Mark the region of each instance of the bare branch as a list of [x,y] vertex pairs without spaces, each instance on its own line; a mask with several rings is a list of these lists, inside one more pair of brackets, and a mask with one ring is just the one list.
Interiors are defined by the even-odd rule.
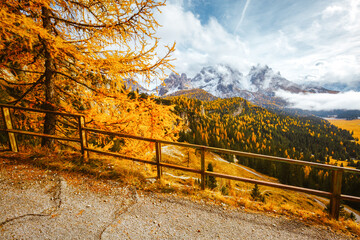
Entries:
[[26,86],[35,84],[37,82],[27,83],[16,83],[12,82],[0,77],[0,81],[1,80],[5,82],[10,85],[11,85]]
[[60,72],[55,71],[55,73],[62,75],[77,83],[78,84],[79,84],[98,94],[102,94],[101,95],[115,99],[117,99],[117,97],[115,96],[110,95],[100,91],[87,85],[88,84],[83,83],[68,75]]
[[15,68],[10,66],[6,66],[6,67],[11,69],[15,71],[20,71],[28,73],[43,74],[45,73],[43,72],[37,71],[33,71],[21,69]]
[[81,82],[74,78],[68,75],[61,72],[55,71],[56,74],[59,74],[67,78],[68,78],[73,81],[89,89],[89,90],[93,91],[97,93],[101,93],[105,95],[107,95],[99,91],[98,90],[91,87],[86,84]]
[[55,85],[55,88],[59,90],[61,92],[69,97],[73,97],[73,96],[60,88],[59,86]]
[[43,82],[43,77],[44,79],[45,75],[46,74],[41,75],[39,79],[34,83],[33,84],[20,98],[14,101],[8,103],[11,104],[15,104],[22,100],[25,96],[29,93],[39,84]]

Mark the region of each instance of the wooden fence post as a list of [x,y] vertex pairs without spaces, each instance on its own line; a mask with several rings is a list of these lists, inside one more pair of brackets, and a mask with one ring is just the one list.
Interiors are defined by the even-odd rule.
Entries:
[[87,140],[85,126],[85,117],[83,116],[79,116],[78,121],[78,125],[80,138],[81,150],[81,154],[82,154],[85,161],[87,161],[89,157],[89,154],[87,150],[84,149],[87,148]]
[[203,146],[201,149],[201,189],[204,190],[205,190],[205,149]]
[[343,170],[334,170],[332,171],[331,186],[331,192],[332,194],[330,198],[330,216],[336,219],[337,220],[339,219],[340,211],[341,190],[342,180]]
[[[11,115],[9,108],[5,107],[2,107],[2,112],[5,124],[5,129],[8,130],[12,130],[13,128],[12,124]],[[14,152],[18,152],[18,148],[16,138],[14,133],[8,132],[9,144],[10,150]]]
[[162,171],[160,164],[161,160],[161,143],[159,142],[155,142],[156,154],[157,171],[157,178],[160,179],[161,179]]

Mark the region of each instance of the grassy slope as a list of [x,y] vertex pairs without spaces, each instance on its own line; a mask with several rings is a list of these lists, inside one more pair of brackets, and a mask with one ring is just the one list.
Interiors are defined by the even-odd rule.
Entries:
[[[260,190],[266,197],[265,205],[267,205],[277,211],[276,209],[284,207],[289,209],[295,210],[299,209],[314,212],[320,212],[324,209],[312,199],[312,198],[305,194],[262,186],[260,186]],[[271,178],[263,174],[256,172],[257,176],[243,169],[237,164],[230,164],[217,155],[212,153],[206,153],[206,168],[208,163],[212,163],[215,172],[233,175],[248,178],[274,182],[278,182],[276,178]],[[171,146],[167,146],[165,152],[163,149],[163,161],[184,166],[193,168],[200,169],[200,152],[195,156],[195,150]],[[254,186],[253,184],[227,180],[217,178],[218,186],[214,191],[221,191],[224,186],[228,191],[228,196],[242,197],[244,201],[251,201],[250,193]],[[177,176],[191,176],[195,179],[201,177],[196,174],[186,173],[181,171],[169,169],[165,169],[166,172]],[[179,179],[164,174],[166,180],[182,182],[184,180],[177,178]]]
[[[229,204],[235,204],[229,198],[237,199],[237,203],[247,208],[270,212],[279,212],[282,214],[294,214],[301,217],[307,218],[311,215],[316,216],[326,222],[323,217],[324,211],[324,206],[330,202],[326,199],[307,194],[273,188],[264,186],[260,186],[260,190],[266,198],[265,203],[261,203],[252,201],[250,193],[254,186],[253,184],[221,179],[217,179],[218,186],[213,190],[219,199],[226,197]],[[237,176],[273,182],[278,182],[276,178],[271,178],[263,174],[257,172],[252,169],[245,168],[255,172],[255,174],[249,172],[245,170],[237,164],[229,163],[216,154],[211,153],[207,153],[206,158],[206,165],[212,163],[215,172],[224,173]],[[200,153],[194,154],[196,150],[172,146],[167,146],[162,149],[163,161],[188,167],[200,169]],[[164,169],[164,178],[168,186],[176,184],[183,184],[194,185],[193,180],[201,177],[196,174],[186,173],[181,171],[169,169]],[[225,186],[227,190],[227,196],[223,196],[221,189]],[[189,178],[190,176],[194,179]],[[347,207],[349,209],[354,210]]]
[[349,132],[353,131],[354,132],[353,136],[355,137],[353,138],[358,138],[358,141],[357,141],[360,145],[360,119],[351,120],[333,119],[329,119],[328,121],[332,124],[340,128],[348,130]]
[[[0,153],[0,159],[6,158],[16,165],[17,161],[44,169],[65,172],[73,174],[91,175],[98,179],[113,179],[121,183],[134,185],[140,190],[144,191],[157,192],[163,194],[171,194],[202,202],[205,201],[211,204],[220,204],[227,208],[241,208],[247,210],[264,212],[276,215],[283,215],[297,218],[306,222],[330,226],[335,230],[339,230],[349,234],[352,233],[360,235],[360,225],[348,220],[341,219],[339,222],[328,218],[322,207],[311,196],[301,193],[259,186],[261,192],[266,198],[265,202],[257,202],[252,200],[250,195],[253,185],[239,182],[217,179],[218,187],[213,190],[207,189],[201,192],[199,184],[194,180],[200,177],[199,175],[170,169],[163,169],[163,178],[159,181],[153,181],[156,175],[156,166],[100,156],[91,153],[91,159],[87,162],[83,162],[78,153],[55,152],[51,154],[42,152],[38,149],[27,149],[27,154],[16,154]],[[163,157],[162,161],[200,169],[200,153],[196,154],[193,149],[188,150],[183,148],[166,146],[162,149]],[[249,178],[260,179],[266,178],[270,181],[276,182],[276,179],[272,179],[259,173],[258,176],[254,175],[235,165],[220,160],[218,155],[213,154],[207,154],[206,161],[212,163],[216,172],[226,173]],[[0,171],[9,171],[2,168],[0,163]],[[171,176],[171,175],[183,177],[183,179]],[[225,186],[226,192],[220,191]],[[25,153],[25,148],[20,150]]]

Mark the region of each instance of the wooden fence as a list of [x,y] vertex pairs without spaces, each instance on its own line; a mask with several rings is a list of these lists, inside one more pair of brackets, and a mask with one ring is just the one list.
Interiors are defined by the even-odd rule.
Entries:
[[[85,116],[80,114],[74,114],[37,109],[21,107],[10,105],[0,104],[5,128],[0,131],[7,132],[9,141],[9,147],[11,151],[18,152],[18,149],[15,134],[21,134],[60,140],[76,142],[80,143],[81,148],[81,152],[86,159],[89,152],[116,157],[129,160],[150,164],[157,166],[157,176],[160,180],[162,173],[162,168],[171,168],[199,174],[201,175],[201,189],[205,190],[205,176],[211,176],[261,185],[311,194],[328,198],[330,199],[330,215],[337,219],[339,218],[340,204],[341,200],[360,202],[360,197],[341,194],[342,177],[344,172],[360,174],[360,170],[310,162],[271,156],[231,150],[177,142],[173,142],[156,139],[142,137],[90,128],[85,126]],[[331,184],[331,191],[329,192],[276,183],[246,178],[224,174],[213,172],[205,171],[205,152],[214,152],[258,159],[262,159],[286,163],[325,169],[332,171]],[[77,120],[77,125],[79,134],[79,138],[71,138],[19,130],[13,129],[12,115],[10,109],[21,110],[43,113],[49,113],[64,116],[70,116]],[[156,162],[122,155],[117,153],[88,148],[86,135],[90,132],[125,138],[128,138],[155,143],[156,157]],[[163,144],[172,145],[190,148],[194,148],[200,150],[201,154],[201,169],[196,169],[162,162],[161,145]]]

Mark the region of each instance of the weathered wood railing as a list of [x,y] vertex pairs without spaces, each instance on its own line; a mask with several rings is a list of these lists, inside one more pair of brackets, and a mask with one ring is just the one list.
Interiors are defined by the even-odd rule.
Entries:
[[[106,155],[139,162],[155,165],[157,166],[157,177],[161,179],[162,171],[162,167],[176,169],[199,174],[201,175],[201,189],[205,190],[205,176],[211,176],[251,183],[272,187],[307,193],[328,198],[330,199],[330,215],[337,219],[339,218],[340,204],[341,199],[351,201],[360,202],[360,197],[341,194],[342,177],[344,172],[360,174],[360,170],[310,162],[271,156],[231,150],[177,142],[173,142],[113,132],[85,127],[85,116],[80,114],[74,114],[22,107],[0,104],[4,122],[5,129],[0,129],[3,132],[7,132],[9,141],[9,148],[11,151],[18,152],[18,149],[15,134],[23,134],[32,136],[49,138],[66,141],[71,141],[80,143],[81,151],[86,159],[88,156],[88,152],[93,152],[99,154]],[[332,171],[331,184],[331,191],[329,192],[270,182],[246,178],[224,174],[213,172],[205,171],[205,152],[214,152],[258,159],[262,159],[286,163],[313,167],[330,170]],[[78,125],[79,138],[71,138],[19,130],[13,129],[12,117],[10,109],[21,110],[43,113],[48,113],[72,117],[77,120]],[[86,133],[90,132],[125,138],[128,138],[155,143],[156,157],[156,162],[127,156],[116,153],[89,148],[87,145]],[[201,153],[201,169],[197,169],[166,163],[161,161],[161,144],[172,145],[198,149]]]

